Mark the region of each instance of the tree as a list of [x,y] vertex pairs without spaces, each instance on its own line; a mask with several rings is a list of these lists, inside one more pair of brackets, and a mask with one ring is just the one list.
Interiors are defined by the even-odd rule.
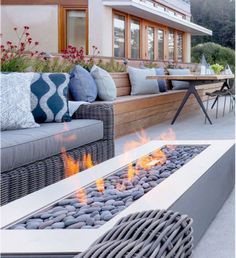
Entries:
[[200,43],[203,43],[211,41],[219,44],[226,47],[235,48],[235,0],[191,0],[192,18],[193,22],[203,26],[212,30],[213,32],[213,36],[194,36],[192,39],[192,45],[194,46]]

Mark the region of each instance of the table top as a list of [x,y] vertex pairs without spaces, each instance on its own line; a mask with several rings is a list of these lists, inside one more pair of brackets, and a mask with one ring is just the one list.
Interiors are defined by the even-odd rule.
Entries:
[[157,80],[158,79],[173,80],[177,80],[194,81],[215,81],[220,80],[233,79],[234,78],[234,74],[230,74],[232,75],[165,75],[147,76],[146,79],[153,79]]

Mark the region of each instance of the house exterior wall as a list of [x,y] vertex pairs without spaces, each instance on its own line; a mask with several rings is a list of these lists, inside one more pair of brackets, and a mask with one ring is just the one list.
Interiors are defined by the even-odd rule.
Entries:
[[30,32],[33,40],[39,42],[40,44],[37,49],[40,51],[51,52],[55,53],[58,52],[58,5],[2,5],[1,8],[1,18],[3,22],[1,28],[2,26],[2,41],[3,45],[7,40],[11,41],[16,42],[17,37],[13,28],[16,27],[20,30],[27,24],[30,28]]
[[89,0],[89,53],[92,54],[92,46],[94,45],[98,48],[101,53],[102,56],[112,56],[112,43],[113,37],[112,32],[113,34],[112,23],[113,23],[112,18],[112,8],[104,6],[102,2],[102,0]]
[[[30,32],[32,35],[33,40],[41,42],[40,43],[38,50],[52,53],[58,53],[61,49],[65,49],[61,42],[65,42],[65,34],[61,28],[63,21],[61,9],[64,8],[76,8],[82,6],[86,8],[88,17],[88,54],[93,55],[93,50],[92,46],[98,47],[101,56],[105,56],[109,57],[113,56],[113,15],[114,11],[112,7],[103,5],[103,0],[80,0],[75,1],[71,0],[73,4],[61,4],[57,1],[53,1],[53,4],[22,4],[24,3],[14,4],[11,3],[2,5],[2,21],[4,21],[2,25],[2,44],[9,40],[14,42],[17,38],[13,29],[15,27],[21,28],[25,25],[30,26]],[[191,33],[184,33],[184,52],[183,61],[187,63],[191,62]],[[181,0],[176,0],[180,3],[175,4],[186,13],[190,17],[191,15],[189,6]],[[142,52],[146,43],[145,40],[146,35],[141,35]],[[158,2],[171,6],[171,0],[159,0]],[[141,20],[141,23],[145,25],[146,20]],[[20,0],[11,0],[12,2],[16,2]],[[140,58],[145,58],[143,53]],[[128,17],[127,24],[130,22]],[[9,0],[3,0],[7,3]],[[165,30],[169,30],[167,26]],[[130,33],[128,29],[126,33]],[[172,6],[174,8],[173,3]]]

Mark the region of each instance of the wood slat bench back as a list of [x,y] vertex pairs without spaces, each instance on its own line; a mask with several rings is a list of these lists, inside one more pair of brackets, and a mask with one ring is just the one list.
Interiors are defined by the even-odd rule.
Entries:
[[[162,122],[169,119],[173,118],[174,115],[186,91],[184,90],[170,90],[166,92],[158,94],[142,95],[138,95],[134,96],[130,95],[131,87],[129,78],[128,73],[112,73],[111,75],[115,82],[117,89],[117,100],[110,102],[105,103],[112,103],[114,108],[115,137],[117,138],[125,135],[131,133],[136,132],[140,130],[154,125]],[[215,83],[217,84],[212,84],[200,86],[198,88],[199,95],[205,100],[206,99],[205,94],[206,91],[213,91],[220,88],[221,83]],[[191,96],[183,111],[183,116],[188,114],[194,111],[199,110],[199,106],[197,105],[196,100]]]

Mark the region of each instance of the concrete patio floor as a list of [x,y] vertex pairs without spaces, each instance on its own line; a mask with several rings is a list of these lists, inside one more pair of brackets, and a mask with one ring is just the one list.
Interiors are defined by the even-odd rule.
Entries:
[[[160,135],[171,129],[175,132],[176,138],[178,140],[218,140],[231,139],[235,140],[235,119],[234,112],[228,112],[228,102],[227,105],[225,117],[222,117],[223,107],[223,100],[221,100],[219,107],[219,115],[217,120],[215,117],[215,109],[208,111],[214,125],[204,124],[204,116],[201,111],[192,113],[187,116],[179,117],[174,125],[170,125],[171,121],[167,121],[149,128],[145,129],[145,134],[149,140],[159,139]],[[235,204],[234,191],[225,203],[213,222],[208,229],[199,243],[195,248],[193,258],[235,258],[235,228],[234,224],[235,212]],[[116,156],[124,152],[125,144],[126,143],[133,140],[137,141],[139,132],[119,138],[115,142],[115,146]]]

